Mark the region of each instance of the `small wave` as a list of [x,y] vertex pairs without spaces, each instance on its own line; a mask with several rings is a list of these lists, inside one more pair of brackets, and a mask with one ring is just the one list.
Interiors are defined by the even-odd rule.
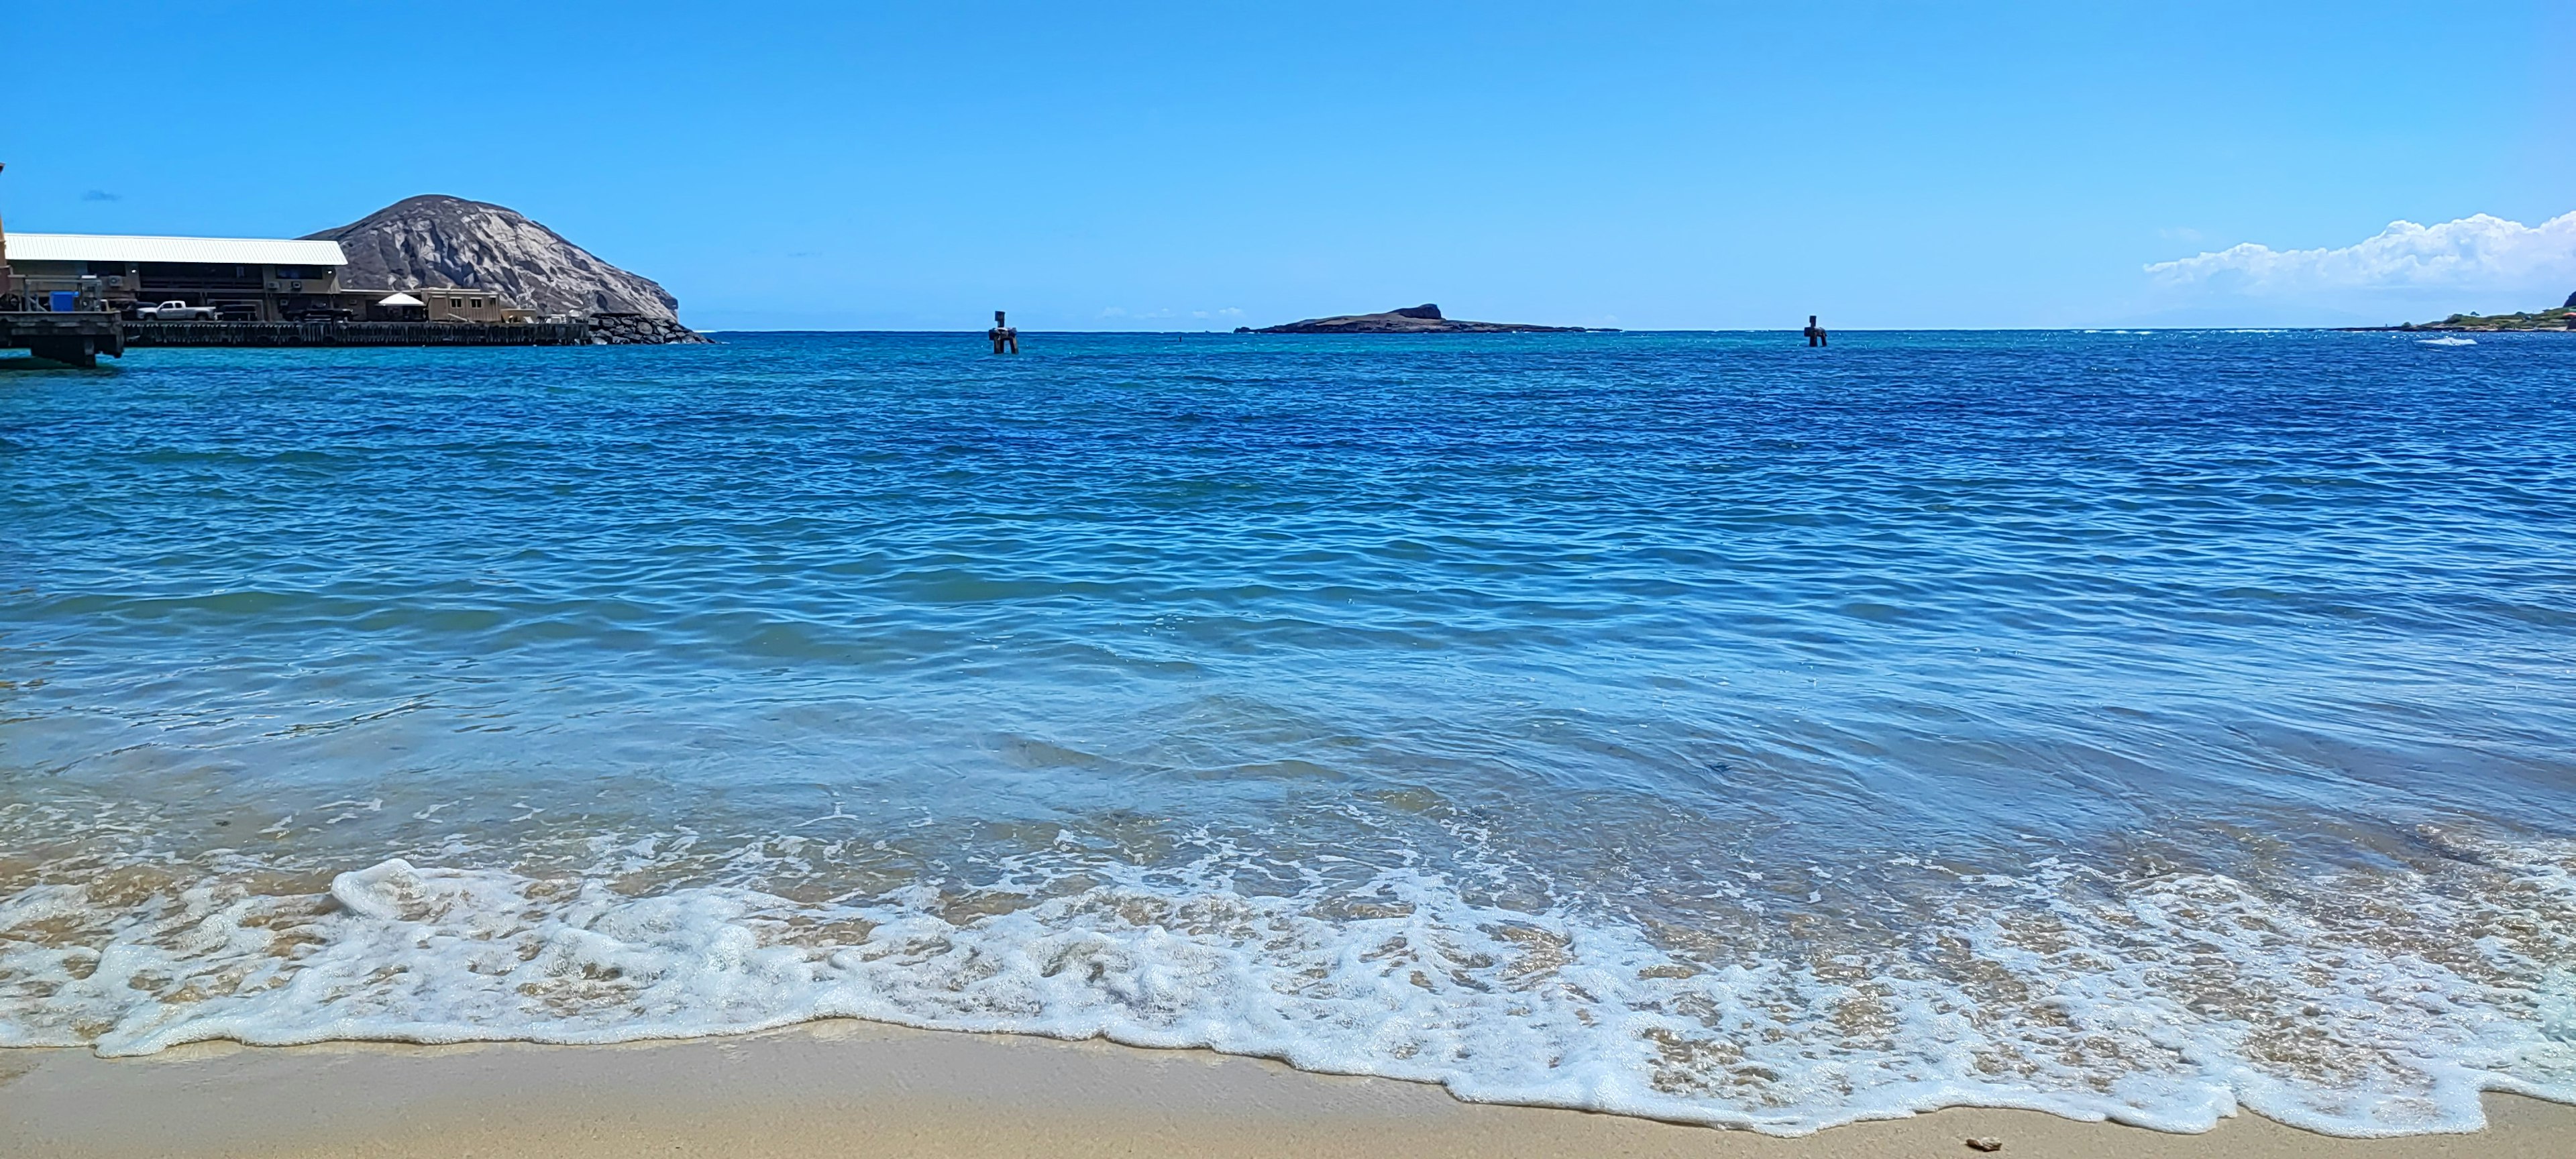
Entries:
[[2473,339],[2455,336],[2445,336],[2431,339],[2420,339],[2417,344],[2430,346],[2447,347],[2461,347],[2478,345],[2477,341]]
[[[1617,916],[1475,904],[1447,879],[1403,868],[1281,896],[1238,891],[1232,865],[1149,871],[1108,862],[1018,863],[982,891],[917,885],[841,903],[796,902],[754,889],[704,886],[631,896],[602,878],[555,880],[394,860],[338,875],[323,894],[265,894],[238,882],[200,882],[138,902],[61,884],[31,887],[0,903],[0,1045],[81,1046],[126,1056],[214,1038],[273,1045],[332,1040],[610,1042],[747,1032],[828,1017],[1270,1056],[1307,1070],[1441,1082],[1463,1099],[1576,1108],[1795,1135],[1842,1123],[1962,1105],[2022,1108],[2194,1133],[2245,1107],[2302,1128],[2358,1137],[2476,1129],[2485,1089],[2576,1101],[2575,850],[2480,850],[2456,872],[2480,874],[2484,895],[2410,875],[2317,885],[2312,897],[2264,896],[2224,876],[2163,872],[2127,876],[2046,859],[2020,875],[1963,874],[1918,943],[1787,954],[1702,950]],[[1056,897],[1028,890],[1040,879],[1081,883]]]

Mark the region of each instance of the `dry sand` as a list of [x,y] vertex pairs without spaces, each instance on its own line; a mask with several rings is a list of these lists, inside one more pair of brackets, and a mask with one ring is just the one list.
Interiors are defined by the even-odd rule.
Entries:
[[1015,1037],[925,1033],[858,1023],[828,1023],[765,1035],[611,1047],[330,1045],[287,1049],[202,1045],[143,1059],[105,1060],[79,1050],[0,1050],[0,1156],[563,1156],[1283,1156],[1687,1156],[1801,1159],[1974,1157],[1965,1138],[2000,1138],[2005,1158],[2045,1156],[2117,1159],[2410,1159],[2421,1156],[2552,1159],[2576,1156],[2576,1107],[2491,1095],[2487,1132],[2363,1142],[2318,1136],[2245,1115],[2204,1136],[2178,1136],[2023,1112],[1959,1110],[1788,1139],[1574,1112],[1459,1103],[1436,1086],[1308,1074],[1265,1061]]

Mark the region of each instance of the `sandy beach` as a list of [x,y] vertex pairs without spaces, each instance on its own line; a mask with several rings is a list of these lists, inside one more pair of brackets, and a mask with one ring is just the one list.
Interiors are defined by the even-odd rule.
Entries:
[[2243,1114],[2205,1135],[2177,1135],[2025,1112],[1963,1109],[1786,1139],[1579,1112],[1461,1103],[1436,1086],[1305,1073],[1262,1060],[1022,1037],[936,1033],[840,1021],[755,1036],[608,1047],[331,1045],[271,1049],[208,1043],[142,1059],[103,1059],[76,1049],[0,1051],[0,1154],[23,1157],[226,1156],[813,1156],[817,1155],[1056,1156],[1710,1156],[1773,1159],[1972,1155],[1967,1138],[2000,1139],[2005,1155],[2165,1159],[2300,1159],[2564,1156],[2576,1147],[2576,1107],[2489,1095],[2490,1129],[2476,1134],[2357,1141],[2316,1135]]

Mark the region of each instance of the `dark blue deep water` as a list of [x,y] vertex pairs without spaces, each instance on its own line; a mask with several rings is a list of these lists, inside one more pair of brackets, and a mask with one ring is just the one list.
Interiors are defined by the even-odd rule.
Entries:
[[831,1016],[1243,1051],[1318,1069],[1439,1080],[1464,1097],[1577,1106],[1779,1131],[1967,1102],[2198,1130],[2240,1106],[2337,1134],[2466,1129],[2484,1089],[2576,1100],[2576,335],[2500,335],[2439,347],[2397,333],[1843,334],[1825,351],[1773,333],[1374,338],[1030,335],[1019,358],[989,357],[974,335],[734,335],[705,347],[380,351],[138,351],[103,372],[0,370],[0,1043],[141,1053],[200,1038],[598,1041],[736,1031]]

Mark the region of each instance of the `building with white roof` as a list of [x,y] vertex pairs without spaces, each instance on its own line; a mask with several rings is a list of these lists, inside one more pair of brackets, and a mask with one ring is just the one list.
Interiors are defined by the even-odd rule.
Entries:
[[21,233],[9,234],[9,250],[13,263],[103,261],[166,264],[222,264],[338,267],[347,263],[338,241]]
[[86,309],[116,309],[173,300],[216,308],[228,317],[269,322],[340,309],[338,275],[347,260],[337,241],[10,233],[4,243],[11,284],[1,288],[20,300],[0,307],[46,308],[64,294],[75,295]]

